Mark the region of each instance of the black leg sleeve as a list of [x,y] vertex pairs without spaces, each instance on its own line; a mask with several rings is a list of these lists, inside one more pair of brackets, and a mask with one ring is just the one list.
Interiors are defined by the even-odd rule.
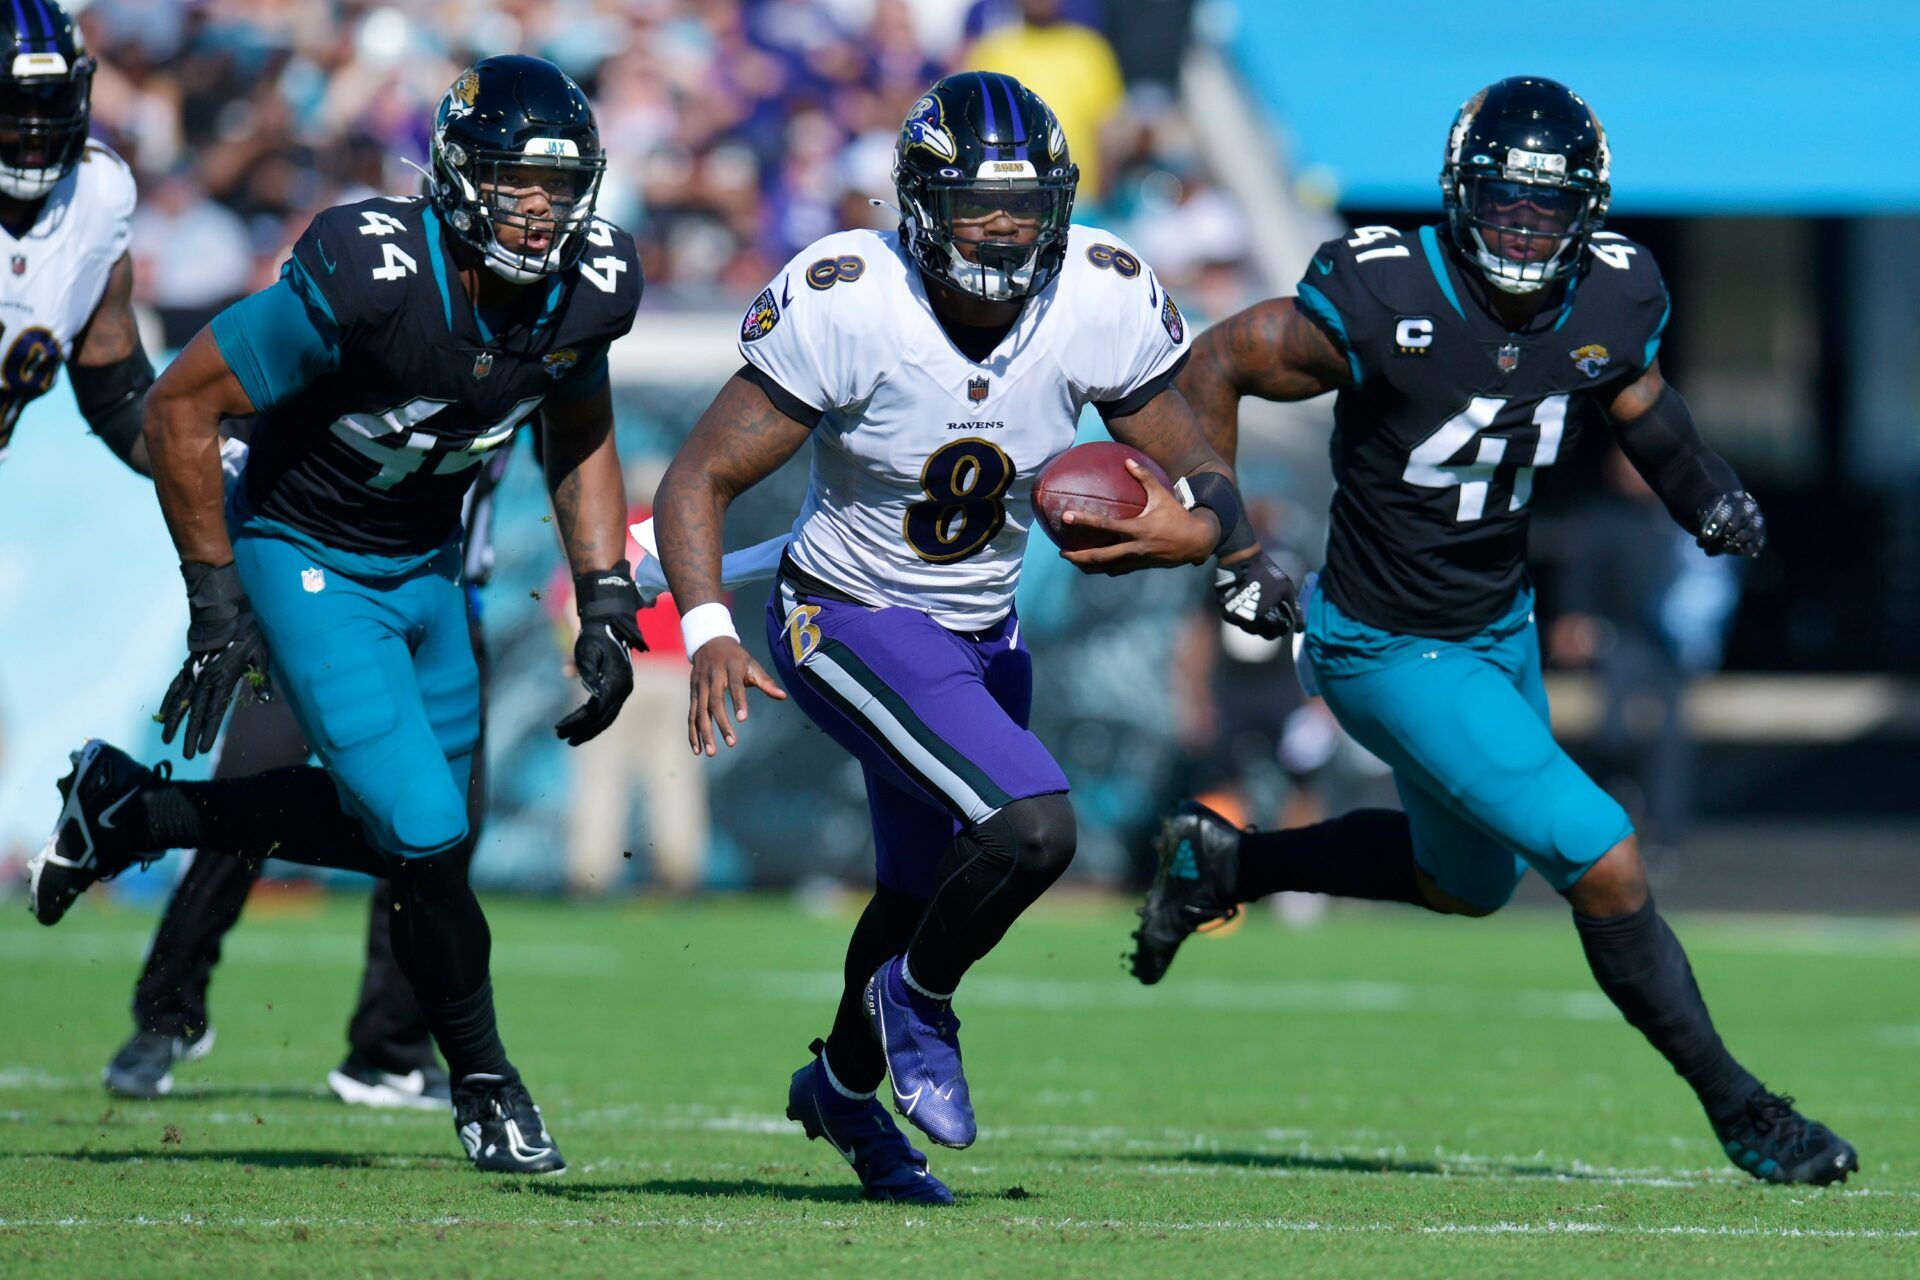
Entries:
[[1245,903],[1274,892],[1291,891],[1427,905],[1417,883],[1410,827],[1405,814],[1397,810],[1365,809],[1309,826],[1280,831],[1248,833],[1241,841],[1237,900]]
[[303,766],[270,770],[250,777],[174,783],[147,792],[145,802],[149,823],[165,847],[194,847],[256,861],[273,857],[310,865],[386,875],[391,860],[368,844],[359,822],[344,811],[333,781],[321,767]]
[[959,833],[942,862],[941,883],[907,952],[907,970],[922,991],[942,995],[953,992],[967,969],[996,945],[1016,919],[1060,877],[1075,853],[1077,834],[1071,803],[1064,792],[1016,800],[983,821]]
[[[139,1030],[194,1038],[207,1026],[206,992],[213,968],[219,963],[224,936],[236,923],[258,874],[258,863],[213,849],[197,854],[171,896],[155,934],[133,999],[134,1020]],[[221,745],[213,776],[220,779],[241,777],[267,769],[301,765],[309,750],[296,720],[283,699],[270,702],[247,701],[235,709]]]
[[385,880],[375,882],[370,901],[365,965],[358,1000],[348,1028],[348,1040],[352,1049],[378,1069],[400,1074],[436,1065],[432,1033],[426,1014],[395,954],[393,938],[396,903],[392,883]]
[[1715,1029],[1682,946],[1649,899],[1639,910],[1625,916],[1598,918],[1574,912],[1574,920],[1593,974],[1601,987],[1624,1015],[1693,1087],[1707,1113],[1716,1123],[1734,1113],[1761,1084],[1728,1053]]
[[391,867],[396,905],[392,934],[395,956],[422,1006],[454,1080],[476,1073],[515,1075],[498,1034],[489,975],[490,929],[468,880],[469,849],[465,847],[447,853],[396,860]]
[[927,909],[927,902],[882,885],[878,887],[855,927],[845,958],[843,991],[825,1051],[834,1078],[849,1090],[862,1093],[877,1089],[885,1075],[885,1059],[867,1023],[864,1011],[864,990],[869,979],[884,962],[906,950]]

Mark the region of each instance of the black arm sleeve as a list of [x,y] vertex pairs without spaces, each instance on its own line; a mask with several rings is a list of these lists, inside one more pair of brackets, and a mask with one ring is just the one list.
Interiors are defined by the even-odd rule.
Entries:
[[69,371],[79,408],[93,430],[121,460],[138,471],[133,458],[134,447],[141,439],[143,400],[154,379],[154,370],[144,350],[137,347],[133,353],[120,361],[100,366],[71,366]]
[[1727,462],[1707,446],[1699,434],[1683,398],[1668,384],[1652,406],[1638,417],[1615,424],[1615,434],[1624,453],[1667,508],[1675,521],[1689,532],[1698,535],[1702,514],[1721,496],[1741,489],[1738,477]]
[[760,387],[776,409],[796,422],[811,429],[817,425],[822,415],[772,377],[749,362],[742,365],[735,375]]
[[1138,412],[1174,382],[1187,364],[1191,350],[1181,353],[1177,360],[1164,371],[1119,400],[1095,403],[1094,407],[1104,421],[1127,417]]

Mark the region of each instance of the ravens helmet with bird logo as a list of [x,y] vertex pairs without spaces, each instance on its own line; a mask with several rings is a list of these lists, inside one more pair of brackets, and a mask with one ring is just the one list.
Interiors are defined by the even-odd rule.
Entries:
[[903,244],[926,274],[971,295],[995,301],[1018,299],[1041,291],[1062,267],[1079,172],[1069,155],[1067,141],[1054,113],[1038,96],[1011,76],[987,72],[959,72],[939,80],[910,109],[896,141],[894,171]]

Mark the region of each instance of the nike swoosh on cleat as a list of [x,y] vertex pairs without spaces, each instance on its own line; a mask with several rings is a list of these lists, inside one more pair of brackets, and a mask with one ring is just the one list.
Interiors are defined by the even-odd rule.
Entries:
[[103,809],[99,815],[98,824],[102,829],[111,830],[116,829],[112,819],[113,815],[127,803],[134,798],[136,791],[129,790],[126,794],[112,804]]

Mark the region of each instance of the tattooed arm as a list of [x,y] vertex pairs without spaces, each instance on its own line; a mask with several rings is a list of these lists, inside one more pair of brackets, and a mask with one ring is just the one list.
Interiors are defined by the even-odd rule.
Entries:
[[[660,557],[673,597],[684,618],[695,609],[723,605],[721,573],[725,511],[734,498],[779,468],[807,442],[812,427],[779,408],[762,385],[736,374],[723,387],[680,448],[661,483],[653,504]],[[697,644],[689,654],[694,667],[690,679],[689,740],[694,754],[717,754],[716,734],[731,748],[737,741],[733,723],[747,720],[746,689],[750,684],[778,700],[786,696],[733,635],[722,633]],[[735,711],[729,719],[725,703],[730,696]]]
[[1250,395],[1279,402],[1300,400],[1351,385],[1350,366],[1333,339],[1289,297],[1261,302],[1208,329],[1193,342],[1191,357],[1174,384],[1186,398],[1209,445],[1229,465],[1237,454],[1237,409],[1239,398]]
[[575,401],[550,401],[542,408],[543,452],[548,487],[556,524],[571,568],[576,575],[608,569],[624,561],[626,542],[626,503],[621,469],[615,445],[610,389],[604,389]]

